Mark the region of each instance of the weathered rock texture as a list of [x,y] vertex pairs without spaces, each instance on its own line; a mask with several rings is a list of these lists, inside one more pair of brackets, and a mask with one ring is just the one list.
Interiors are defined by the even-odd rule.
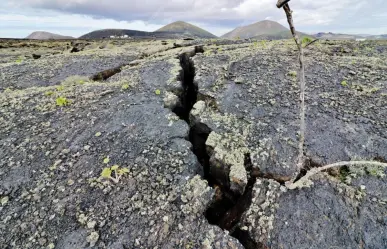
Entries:
[[[297,156],[298,114],[297,57],[292,41],[249,43],[241,41],[146,41],[91,41],[87,43],[12,41],[0,41],[0,199],[0,244],[7,248],[300,248],[386,248],[387,181],[384,177],[386,170],[381,168],[341,169],[330,174],[322,173],[313,177],[314,187],[297,190],[286,190],[283,181],[299,174],[294,163]],[[307,105],[306,154],[310,160],[306,168],[339,161],[357,159],[387,160],[387,74],[387,44],[381,41],[364,43],[344,42],[317,43],[306,49]],[[100,178],[103,169],[115,165],[130,171],[117,182]],[[38,60],[31,56],[38,51],[41,56]],[[71,53],[75,45],[81,49],[76,53]]]

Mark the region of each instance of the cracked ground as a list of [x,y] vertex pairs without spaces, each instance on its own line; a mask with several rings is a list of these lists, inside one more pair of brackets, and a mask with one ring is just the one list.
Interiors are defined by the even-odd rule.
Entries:
[[[175,41],[56,41],[44,42],[34,41],[0,40],[0,244],[5,248],[108,248],[116,249],[139,248],[349,248],[387,248],[387,190],[386,169],[377,167],[343,168],[314,175],[312,187],[287,191],[283,183],[300,173],[296,167],[299,119],[298,108],[297,51],[293,41],[254,42],[217,40]],[[305,152],[310,168],[340,161],[361,160],[387,161],[387,43],[383,41],[351,42],[320,41],[306,48],[306,82],[307,126],[305,142]],[[127,170],[117,183],[101,175],[103,170],[115,166]]]

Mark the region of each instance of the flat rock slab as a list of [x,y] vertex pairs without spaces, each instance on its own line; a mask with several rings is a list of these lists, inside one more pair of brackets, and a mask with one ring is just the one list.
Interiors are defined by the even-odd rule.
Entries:
[[[294,163],[297,157],[299,121],[297,67],[297,57],[291,45],[278,41],[273,44],[253,45],[247,48],[240,45],[226,46],[222,49],[209,47],[205,53],[197,55],[194,59],[197,70],[196,81],[199,87],[199,95],[206,103],[206,108],[196,115],[197,121],[206,124],[215,131],[236,133],[245,137],[251,152],[253,164],[263,172],[281,175],[293,175],[298,173]],[[314,54],[306,57],[306,80],[307,84],[306,101],[307,108],[306,153],[315,163],[319,165],[359,158],[371,160],[378,158],[387,159],[387,124],[384,117],[387,116],[387,77],[385,73],[387,66],[385,62],[386,54],[377,52],[377,44],[370,44],[373,57],[364,57],[364,51],[359,52],[358,57],[333,57],[326,54],[327,47],[312,48],[317,51],[306,50],[306,54]]]
[[387,209],[384,188],[386,181],[382,179],[374,178],[374,182],[381,186],[378,190],[372,189],[372,184],[359,185],[355,184],[349,186],[327,176],[322,174],[314,177],[314,187],[292,191],[287,191],[277,183],[269,180],[258,180],[253,189],[253,202],[246,214],[241,225],[248,231],[254,240],[264,247],[271,248],[385,248],[387,244],[385,216]]
[[[65,85],[60,89],[55,86],[5,92],[1,94],[0,171],[0,195],[3,203],[1,207],[0,243],[7,248],[90,248],[195,248],[209,246],[216,248],[242,248],[239,242],[217,227],[208,224],[203,214],[212,198],[213,190],[196,173],[202,169],[191,149],[192,145],[188,142],[189,125],[177,117],[170,109],[164,108],[164,98],[168,79],[176,79],[177,73],[160,60],[143,64],[131,81],[87,82],[81,84]],[[128,169],[129,173],[122,177],[118,183],[105,179],[99,179],[103,169],[114,165]],[[67,98],[64,106],[58,106],[56,99]],[[156,88],[160,90],[160,94],[155,93]]]

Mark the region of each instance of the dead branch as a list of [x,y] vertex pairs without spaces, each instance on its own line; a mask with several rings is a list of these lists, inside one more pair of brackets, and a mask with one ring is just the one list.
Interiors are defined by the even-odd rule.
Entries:
[[[292,10],[290,8],[288,2],[291,0],[278,0],[277,5],[278,8],[283,8],[286,14],[290,29],[294,39],[299,51],[300,74],[300,132],[299,149],[299,153],[297,161],[297,166],[300,173],[305,161],[304,152],[305,130],[306,129],[305,120],[305,75],[304,56],[302,44],[298,36],[294,26],[292,14]],[[378,166],[387,167],[387,163],[376,162],[374,161],[354,161],[350,162],[340,162],[309,170],[306,175],[301,178],[295,182],[295,178],[285,184],[288,189],[294,189],[312,185],[313,183],[309,178],[319,172],[324,171],[331,168],[345,166]],[[304,46],[306,47],[318,40],[317,39]]]
[[288,182],[286,183],[286,187],[291,190],[293,189],[307,187],[312,185],[313,183],[310,179],[312,176],[320,172],[325,171],[331,168],[337,167],[348,166],[375,166],[386,167],[387,169],[387,163],[383,163],[374,161],[343,161],[345,162],[340,162],[332,164],[317,168],[313,168],[306,173],[307,174],[298,180],[299,181],[293,182]]
[[319,39],[316,39],[312,41],[305,45],[304,48],[305,48],[314,43],[317,41],[319,41]]
[[283,8],[286,14],[290,29],[299,51],[299,55],[300,71],[299,75],[300,85],[300,129],[299,148],[297,164],[298,171],[301,171],[305,161],[304,156],[304,151],[305,131],[306,127],[305,122],[305,74],[304,57],[302,44],[298,36],[294,26],[292,14],[292,10],[290,8],[288,3],[283,4]]

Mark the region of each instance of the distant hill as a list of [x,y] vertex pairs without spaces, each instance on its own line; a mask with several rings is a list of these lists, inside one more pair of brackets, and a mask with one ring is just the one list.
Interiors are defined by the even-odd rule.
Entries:
[[158,32],[163,32],[178,33],[199,38],[216,38],[216,36],[212,34],[207,31],[196,26],[182,21],[178,21],[167,25],[155,31]]
[[30,34],[30,35],[25,38],[28,39],[44,40],[48,40],[52,39],[54,40],[65,39],[74,39],[74,37],[68,36],[64,36],[48,32],[42,31],[37,31]]
[[372,35],[365,38],[370,39],[376,39],[374,40],[383,39],[383,40],[387,39],[387,34],[384,34],[380,35]]
[[315,37],[320,39],[337,40],[352,40],[366,38],[366,37],[359,35],[343,34],[328,32],[321,32],[314,35]]
[[243,39],[257,37],[263,35],[275,35],[280,33],[281,32],[285,32],[290,30],[278,23],[273,21],[266,20],[264,21],[256,22],[256,23],[245,26],[239,27],[226,34],[221,37],[223,38],[232,39],[239,38]]
[[[293,38],[292,34],[290,30],[285,30],[287,31],[280,31],[276,33],[268,34],[263,34],[258,36],[252,37],[252,39],[263,40],[274,40],[287,39],[291,39]],[[313,36],[305,33],[299,32],[297,32],[298,35],[301,40],[304,37],[308,37],[313,38]]]
[[315,37],[320,39],[335,40],[354,40],[358,39],[375,40],[387,39],[387,35],[374,35],[354,34],[346,34],[327,32],[321,32],[314,35]]
[[156,31],[152,32],[148,32],[135,30],[117,29],[105,29],[93,31],[84,35],[78,38],[83,39],[100,39],[114,37],[122,37],[126,36],[126,38],[139,39],[153,38],[168,39],[194,38],[214,38],[217,37],[208,32],[193,25],[187,23],[181,22],[175,22],[164,27]]
[[81,39],[98,39],[114,37],[119,37],[127,35],[129,39],[130,38],[156,38],[157,34],[155,34],[152,32],[139,31],[135,30],[117,29],[103,29],[101,30],[96,30],[79,37]]

